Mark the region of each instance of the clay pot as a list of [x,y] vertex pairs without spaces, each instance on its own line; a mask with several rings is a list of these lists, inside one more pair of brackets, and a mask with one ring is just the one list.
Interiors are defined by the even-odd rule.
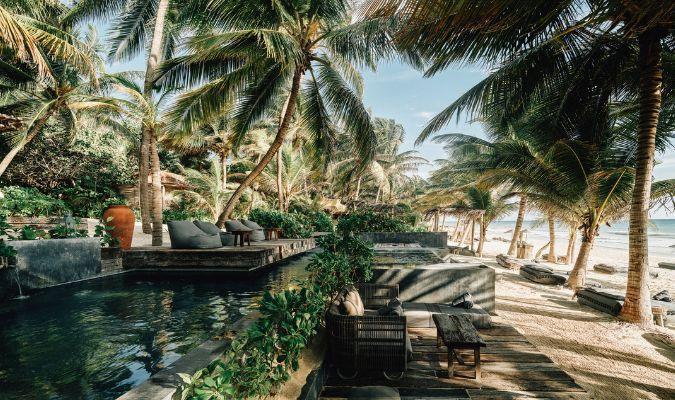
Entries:
[[[131,246],[135,223],[135,217],[133,212],[127,205],[111,205],[104,211],[102,219],[103,223],[114,228],[111,232],[111,235],[119,240],[121,249],[129,249]],[[108,221],[111,216],[112,220]]]

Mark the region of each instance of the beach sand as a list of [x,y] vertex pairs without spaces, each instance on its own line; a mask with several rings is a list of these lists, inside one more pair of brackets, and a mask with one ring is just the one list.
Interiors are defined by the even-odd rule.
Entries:
[[[524,279],[515,272],[498,267],[493,256],[507,251],[509,243],[493,240],[485,243],[483,262],[495,268],[497,275],[496,287],[497,303],[497,314],[507,320],[589,392],[590,398],[599,399],[675,399],[675,318],[671,318],[668,327],[655,327],[649,330],[645,330],[579,304],[572,297],[572,291],[564,288],[540,285]],[[609,275],[593,272],[592,265],[600,262],[621,265],[627,261],[627,255],[616,249],[597,249],[593,251],[589,265],[588,281],[600,283],[603,287],[625,291],[626,274]],[[675,295],[675,271],[658,269],[659,276],[650,282],[650,292],[654,293],[666,289]],[[562,273],[572,270],[570,265],[541,263]],[[564,254],[568,242],[563,238],[559,244],[558,254]],[[477,261],[474,257],[458,257],[461,261]],[[535,249],[545,242],[535,243]]]

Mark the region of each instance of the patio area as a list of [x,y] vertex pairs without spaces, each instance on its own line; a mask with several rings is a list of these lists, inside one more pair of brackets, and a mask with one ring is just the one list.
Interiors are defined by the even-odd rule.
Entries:
[[551,359],[542,353],[514,328],[499,317],[493,316],[493,327],[489,329],[479,329],[480,336],[488,345],[481,351],[482,373],[481,387],[473,379],[473,352],[469,350],[460,351],[461,356],[469,365],[464,366],[455,364],[455,378],[448,378],[446,367],[447,355],[445,347],[438,348],[436,344],[436,330],[432,328],[409,328],[413,350],[412,360],[408,364],[408,370],[402,379],[395,381],[386,380],[382,375],[369,374],[350,380],[342,380],[331,367],[320,399],[333,400],[349,398],[352,388],[364,386],[388,386],[398,389],[401,399],[523,399],[537,398],[558,399],[583,399],[588,398],[584,390],[574,382],[573,378],[556,366]]

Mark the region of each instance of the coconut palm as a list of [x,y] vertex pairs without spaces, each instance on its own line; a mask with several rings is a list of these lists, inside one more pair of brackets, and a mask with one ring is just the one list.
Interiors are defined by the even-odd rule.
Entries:
[[[154,95],[162,96],[162,92],[156,93],[155,81],[157,77],[157,70],[161,61],[171,57],[189,27],[202,20],[203,3],[199,0],[189,1],[166,0],[148,1],[126,0],[83,0],[77,2],[62,21],[67,24],[73,24],[89,18],[106,20],[114,17],[109,33],[111,37],[110,42],[109,59],[113,61],[122,61],[131,59],[144,51],[148,52],[143,87],[143,93],[148,104],[155,102]],[[142,130],[139,150],[139,188],[142,225],[145,233],[160,229],[150,224],[162,226],[162,193],[153,189],[161,188],[161,182],[153,180],[160,178],[159,165],[153,160],[158,159],[158,138],[151,137],[149,131]],[[145,180],[150,174],[153,190],[149,192]],[[161,246],[161,238],[152,240]]]
[[166,64],[164,82],[170,85],[190,85],[205,84],[181,96],[174,107],[174,124],[187,131],[226,108],[233,106],[233,130],[236,147],[255,123],[267,117],[282,102],[281,112],[273,117],[279,121],[275,138],[265,155],[233,194],[219,220],[221,225],[229,216],[244,189],[252,183],[272,159],[285,140],[293,118],[312,136],[318,151],[331,155],[337,124],[355,138],[360,161],[365,165],[373,159],[375,138],[370,118],[361,101],[361,80],[357,67],[370,65],[379,57],[392,51],[387,32],[368,22],[356,24],[351,22],[349,2],[345,0],[321,0],[313,2],[246,0],[216,0],[209,3],[209,21],[218,31],[193,38],[188,42],[185,54]]
[[61,29],[57,26],[59,16],[66,11],[66,7],[59,0],[17,0],[4,3],[0,5],[0,50],[2,57],[0,64],[3,73],[11,73],[18,63],[35,66],[37,71],[33,79],[42,80],[53,80],[53,67],[55,62],[65,63],[88,77],[95,77],[97,70],[97,58],[92,56],[88,48],[73,35],[66,30]]
[[207,209],[211,214],[214,221],[218,218],[224,207],[230,192],[226,188],[222,175],[224,174],[223,166],[218,158],[211,158],[210,169],[206,172],[190,169],[184,171],[187,181],[191,187],[188,189],[176,191],[177,195],[182,196],[191,200],[201,209]]
[[[13,125],[16,129],[8,129],[2,134],[10,144],[11,148],[0,162],[0,176],[4,173],[16,155],[41,133],[50,118],[57,118],[69,131],[73,132],[79,117],[85,117],[94,113],[103,113],[104,110],[113,111],[116,107],[110,99],[99,93],[97,77],[89,75],[89,69],[83,72],[69,64],[47,57],[42,60],[51,72],[48,80],[41,77],[39,71],[32,71],[27,65],[3,63],[0,83],[4,96],[0,104],[0,112],[19,119],[22,123]],[[96,45],[95,34],[88,33],[86,41],[77,41],[80,53],[87,54],[90,59],[90,65],[97,64]],[[98,119],[91,119],[103,123],[109,120],[101,114]]]
[[[613,46],[611,52],[613,62],[592,71],[593,85],[603,87],[611,94],[639,100],[635,173],[635,183],[632,194],[629,235],[629,269],[626,299],[621,315],[628,320],[645,324],[652,324],[648,284],[648,265],[647,230],[652,172],[657,144],[657,128],[663,100],[662,93],[670,93],[669,80],[663,80],[662,55],[670,51],[675,30],[675,3],[658,1],[623,1],[603,0],[589,1],[545,0],[525,2],[515,0],[470,2],[458,1],[439,2],[428,0],[372,0],[365,6],[365,14],[371,16],[396,14],[403,22],[396,38],[399,46],[418,53],[430,62],[427,75],[435,74],[457,60],[502,63],[511,80],[502,79],[507,75],[495,75],[479,84],[482,93],[503,89],[503,85],[511,85],[513,94],[519,91],[518,102],[513,101],[503,110],[507,113],[524,112],[523,104],[544,85],[553,83],[561,71],[572,69],[593,57],[595,52],[609,36],[617,36],[622,44]],[[450,107],[431,120],[419,140],[423,139],[447,123],[458,108]],[[484,103],[488,96],[473,97],[463,105],[472,108]]]
[[[162,109],[172,92],[168,90],[156,98],[149,98],[145,96],[143,88],[128,74],[116,74],[105,77],[106,83],[110,83],[111,87],[122,96],[116,98],[116,103],[124,109],[128,117],[136,120],[141,126],[143,131],[147,133],[152,147],[156,149],[157,142],[163,139],[168,131],[167,122],[162,113]],[[159,155],[157,151],[149,153],[152,173],[151,182],[153,192],[161,195],[152,197],[152,211],[153,217],[151,234],[152,233],[152,246],[162,246],[162,215],[163,201],[161,183],[161,171]],[[139,176],[141,187],[147,186],[147,176]]]

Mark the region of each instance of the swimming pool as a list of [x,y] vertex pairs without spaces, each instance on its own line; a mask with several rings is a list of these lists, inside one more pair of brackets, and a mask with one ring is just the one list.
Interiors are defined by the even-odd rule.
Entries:
[[26,301],[15,300],[0,307],[0,398],[4,400],[25,399],[114,399],[146,380],[153,374],[172,363],[202,342],[221,332],[248,312],[248,307],[255,302],[266,288],[284,289],[295,277],[306,275],[305,268],[310,256],[306,255],[288,261],[256,276],[236,276],[208,273],[162,275],[133,272],[52,288],[34,293]]

